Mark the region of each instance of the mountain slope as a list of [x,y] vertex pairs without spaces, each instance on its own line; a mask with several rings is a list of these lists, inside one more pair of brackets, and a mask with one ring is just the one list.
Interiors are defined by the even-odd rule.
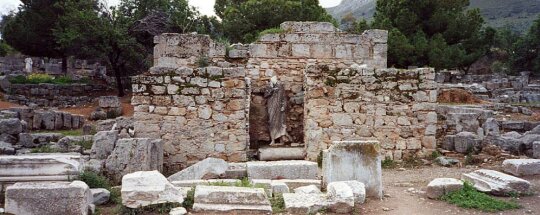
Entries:
[[[523,32],[529,28],[532,23],[540,14],[540,0],[470,0],[470,8],[479,8],[488,25],[495,27],[503,27],[507,26],[517,31]],[[349,13],[352,13],[353,17],[360,18],[371,19],[375,11],[376,0],[343,0],[337,7],[327,8],[327,11],[338,20]]]

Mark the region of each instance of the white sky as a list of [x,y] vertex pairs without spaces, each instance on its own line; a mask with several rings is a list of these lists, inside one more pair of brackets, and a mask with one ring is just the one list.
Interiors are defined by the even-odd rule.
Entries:
[[[213,7],[215,0],[188,0],[191,5],[197,7],[201,13],[201,14],[206,15],[214,15],[213,8]],[[3,14],[16,9],[20,2],[19,0],[0,0],[0,14]],[[319,0],[321,5],[324,7],[330,7],[338,5],[341,1],[342,0]],[[116,5],[121,0],[101,0],[105,2],[106,2],[110,5]]]

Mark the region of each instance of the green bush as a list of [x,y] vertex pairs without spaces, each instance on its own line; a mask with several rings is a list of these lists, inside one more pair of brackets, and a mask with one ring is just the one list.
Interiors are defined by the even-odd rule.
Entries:
[[272,28],[264,30],[259,33],[259,38],[267,34],[279,34],[284,33],[284,30],[280,28]]
[[81,140],[83,141],[78,141],[73,143],[74,145],[78,145],[82,147],[84,150],[88,150],[92,148],[93,142],[92,140]]
[[84,182],[91,188],[104,188],[110,191],[111,189],[111,184],[109,180],[106,177],[94,172],[90,171],[83,171],[79,176],[79,180],[83,181]]
[[186,196],[183,201],[182,206],[183,207],[187,209],[191,209],[192,208],[194,203],[194,199],[195,187],[192,187],[192,189],[188,191]]
[[463,208],[477,209],[486,212],[495,212],[520,208],[520,205],[513,201],[505,201],[496,199],[484,193],[477,191],[470,183],[465,183],[463,189],[444,195],[441,199],[445,201]]
[[388,157],[386,157],[381,163],[383,169],[392,169],[396,167],[397,165],[397,163],[393,160]]

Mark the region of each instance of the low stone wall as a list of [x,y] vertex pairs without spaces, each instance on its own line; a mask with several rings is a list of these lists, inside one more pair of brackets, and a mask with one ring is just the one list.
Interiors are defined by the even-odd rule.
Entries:
[[245,74],[244,68],[234,67],[213,67],[197,68],[181,67],[177,68],[159,67],[152,67],[149,73],[139,76],[133,77],[133,92],[132,103],[135,107],[134,122],[136,137],[155,138],[164,139],[164,168],[169,172],[182,169],[189,165],[208,157],[216,157],[225,159],[229,161],[245,161],[248,143],[247,125],[249,105],[249,79],[244,78]]
[[85,117],[82,115],[77,115],[65,112],[47,110],[35,110],[31,108],[26,108],[11,108],[6,111],[17,113],[15,118],[23,120],[27,123],[27,128],[30,130],[50,130],[73,129],[77,129],[82,128],[85,122]]
[[349,68],[336,68],[332,65],[309,65],[306,71],[305,94],[305,140],[308,159],[315,160],[321,151],[328,148],[335,141],[343,141],[365,139],[377,139],[380,143],[385,157],[398,160],[403,158],[432,152],[436,147],[437,118],[436,107],[437,90],[434,80],[435,74],[433,69],[417,69],[411,70],[362,68],[357,65]]
[[22,105],[26,105],[35,104],[41,107],[58,107],[79,106],[93,102],[94,98],[92,95],[98,92],[106,89],[106,87],[101,85],[83,84],[70,84],[66,85],[48,84],[10,84],[5,95],[5,100]]

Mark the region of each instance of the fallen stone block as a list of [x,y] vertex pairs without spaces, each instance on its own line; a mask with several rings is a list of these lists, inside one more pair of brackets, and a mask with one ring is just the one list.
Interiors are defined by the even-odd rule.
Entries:
[[241,179],[247,177],[247,170],[246,163],[229,163],[229,167],[228,168],[225,172],[225,178],[234,179]]
[[168,203],[183,203],[183,198],[182,193],[161,174],[157,171],[139,171],[141,172],[136,172],[125,175],[122,179],[121,195],[122,197],[122,204],[127,207],[132,208],[137,208],[155,204]]
[[268,197],[272,197],[273,196],[272,181],[273,180],[267,179],[251,179],[250,182],[254,187],[263,188],[265,191]]
[[259,158],[260,161],[268,161],[289,160],[303,160],[305,157],[305,153],[304,148],[296,147],[284,147],[280,148],[261,148],[258,150]]
[[354,195],[352,189],[346,183],[342,182],[332,182],[328,184],[327,189],[327,191],[328,197],[337,204],[333,204],[334,208],[331,208],[332,211],[339,213],[350,213],[353,211],[354,205]]
[[71,182],[27,182],[17,183],[6,188],[6,196],[5,209],[6,213],[30,215],[51,215],[55,214],[70,215],[84,215],[93,213],[94,206],[92,203],[93,198],[88,185],[81,181],[75,181]]
[[92,188],[94,189],[90,189],[93,197],[93,204],[96,205],[100,205],[104,204],[108,202],[110,197],[110,191],[106,190],[108,189],[100,188]]
[[30,182],[37,181],[66,181],[74,179],[81,173],[83,165],[83,160],[80,154],[32,154],[28,155],[8,156],[0,156],[0,183]]
[[320,194],[322,193],[318,187],[314,185],[307,185],[309,186],[304,186],[294,189],[294,193],[307,194]]
[[169,215],[183,215],[187,214],[187,210],[183,207],[179,207],[171,209],[171,212],[170,210]]
[[469,132],[461,132],[457,134],[456,134],[454,138],[454,143],[455,151],[459,153],[468,153],[472,151],[480,145],[481,141],[481,140],[476,134]]
[[509,159],[504,161],[503,162],[503,171],[513,175],[516,176],[540,175],[540,159]]
[[105,163],[105,169],[108,175],[115,181],[119,181],[126,174],[138,171],[147,171],[156,170],[161,171],[163,164],[163,143],[161,139],[134,138],[132,139],[121,139],[117,141],[115,149],[107,159]]
[[230,187],[220,186],[208,186],[200,185],[195,188],[193,211],[194,213],[209,214],[272,214],[272,208],[263,188]]
[[214,158],[207,158],[174,174],[168,177],[169,182],[170,181],[192,180],[199,179],[209,179],[223,177],[225,173],[229,166],[227,162],[222,159]]
[[247,162],[247,169],[248,177],[252,179],[317,179],[317,175],[318,171],[317,163],[308,161],[303,161],[296,160],[292,161],[261,161]]
[[429,183],[427,187],[427,191],[426,193],[428,197],[429,198],[433,199],[437,199],[448,193],[462,189],[464,185],[463,181],[457,179],[451,178],[436,178]]
[[93,143],[91,149],[91,158],[96,159],[107,159],[107,157],[111,154],[115,147],[115,144],[118,139],[118,132],[116,131],[101,131],[97,133],[96,133],[93,138]]
[[344,183],[352,190],[354,198],[354,202],[358,204],[362,204],[365,202],[366,194],[365,185],[362,183],[358,181],[345,181],[341,182]]
[[472,183],[476,189],[482,192],[489,193],[495,195],[504,196],[509,195],[513,193],[522,194],[526,194],[530,192],[530,183],[527,181],[516,177],[492,170],[481,169],[470,173],[466,173],[462,174],[462,180]]
[[272,192],[273,194],[282,193],[288,193],[290,192],[289,188],[284,182],[278,181],[273,181],[271,182]]
[[16,135],[23,132],[23,128],[22,124],[20,120],[16,118],[11,118],[7,119],[0,119],[0,134],[5,134]]
[[338,181],[357,181],[361,182],[365,185],[367,197],[382,198],[382,175],[380,150],[379,141],[337,141],[332,144],[328,150],[323,151],[323,185]]
[[284,193],[283,195],[284,203],[286,211],[290,214],[315,214],[320,211],[327,209],[330,204],[328,197],[324,194],[314,194],[292,193]]

